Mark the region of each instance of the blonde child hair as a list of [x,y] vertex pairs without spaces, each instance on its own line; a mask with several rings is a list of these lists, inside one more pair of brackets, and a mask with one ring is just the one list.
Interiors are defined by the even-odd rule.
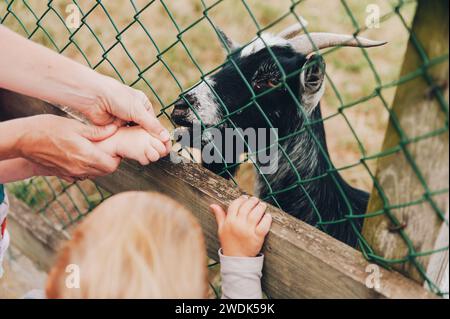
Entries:
[[[46,291],[47,298],[77,298],[90,299],[131,298],[135,299],[148,298],[191,298],[196,299],[205,298],[207,294],[207,260],[204,240],[200,226],[188,210],[170,198],[156,193],[130,192],[112,197],[95,209],[93,213],[82,222],[73,234],[73,239],[68,242],[61,252],[54,267],[49,276]],[[69,265],[76,265],[80,272],[80,288],[67,288],[66,281],[69,275],[66,270]]]

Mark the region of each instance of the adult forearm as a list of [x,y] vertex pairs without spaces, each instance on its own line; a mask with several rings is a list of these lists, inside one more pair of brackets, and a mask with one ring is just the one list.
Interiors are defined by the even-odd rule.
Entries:
[[0,122],[0,161],[8,159],[16,158],[21,156],[20,141],[27,128],[26,119],[18,119],[4,122]]
[[22,158],[14,159],[0,161],[0,184],[4,184],[22,180],[35,176],[40,175],[33,163]]
[[47,168],[53,175],[63,177],[82,177],[107,175],[115,171],[120,163],[120,159],[112,156],[99,149],[94,143],[105,139],[113,135],[117,130],[116,125],[110,125],[99,128],[94,126],[85,125],[78,121],[51,115],[39,115],[0,123],[0,161],[15,158],[24,158],[36,164]]
[[152,105],[144,93],[129,87],[112,78],[100,74],[51,50],[30,41],[16,34],[0,25],[0,88],[4,88],[56,104],[69,107],[81,113],[95,125],[104,126],[113,123],[117,126],[121,126],[128,122],[135,122],[166,144],[167,154],[170,150],[170,134],[156,118]]
[[47,48],[28,40],[0,25],[0,50],[2,57],[0,61],[0,87],[57,104],[77,108],[81,105],[87,108],[98,106],[102,101],[106,83],[113,81],[100,74]]

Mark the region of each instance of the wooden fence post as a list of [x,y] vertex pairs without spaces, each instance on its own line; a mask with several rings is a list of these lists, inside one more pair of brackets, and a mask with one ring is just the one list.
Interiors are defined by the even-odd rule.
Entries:
[[[401,75],[403,77],[423,68],[425,64],[414,42],[414,36],[423,48],[429,60],[447,56],[443,62],[426,68],[425,73],[399,86],[392,110],[404,135],[402,139],[392,117],[387,131],[383,147],[386,152],[400,145],[403,149],[393,154],[379,158],[377,177],[379,188],[375,187],[370,200],[368,212],[379,211],[388,208],[394,219],[389,218],[386,214],[366,219],[363,231],[364,236],[376,254],[388,259],[402,259],[411,255],[405,240],[401,236],[402,230],[410,239],[416,252],[428,252],[448,246],[449,240],[448,212],[449,198],[448,194],[449,162],[448,109],[448,94],[449,66],[448,62],[449,42],[449,2],[445,0],[419,0],[416,16],[414,20],[411,39],[407,51]],[[441,284],[448,285],[448,250],[414,259],[423,267],[431,281],[442,287]],[[410,258],[408,262],[395,264],[394,268],[420,283],[426,281],[414,264],[414,260]],[[416,141],[413,139],[441,129],[441,134]],[[446,190],[442,194],[429,196],[420,178],[424,181],[431,192]],[[437,98],[438,90],[446,101],[446,106],[442,107]],[[422,203],[405,207],[404,204],[422,200]],[[421,178],[411,164],[411,158],[416,164]],[[438,211],[443,212],[446,217],[439,216]],[[436,87],[431,87],[429,79],[434,83]],[[431,206],[431,201],[435,202],[435,207]],[[413,142],[404,143],[405,139]],[[385,200],[380,190],[385,193]]]

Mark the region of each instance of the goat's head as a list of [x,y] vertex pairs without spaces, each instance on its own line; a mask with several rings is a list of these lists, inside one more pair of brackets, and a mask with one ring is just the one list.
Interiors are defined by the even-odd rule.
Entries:
[[[237,44],[219,30],[219,35],[230,53],[226,62],[218,72],[207,77],[194,88],[182,96],[175,106],[171,118],[178,126],[189,127],[201,123],[207,127],[232,127],[231,122],[237,127],[244,129],[250,127],[259,128],[282,125],[285,120],[290,118],[302,120],[302,115],[311,113],[317,106],[324,93],[325,63],[322,57],[314,53],[321,49],[339,46],[364,47],[380,46],[386,43],[352,36],[323,33],[313,33],[298,35],[303,31],[304,21],[276,35],[263,34],[255,39],[252,43],[244,47]],[[303,112],[298,108],[303,107]]]

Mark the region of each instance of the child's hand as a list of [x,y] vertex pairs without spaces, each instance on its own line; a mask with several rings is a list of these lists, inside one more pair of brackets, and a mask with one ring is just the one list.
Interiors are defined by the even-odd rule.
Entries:
[[102,150],[112,155],[117,156],[122,158],[126,158],[138,161],[142,165],[147,165],[160,159],[168,154],[167,147],[158,139],[154,137],[141,127],[136,126],[134,127],[126,127],[120,128],[116,134],[110,138],[97,144]]
[[256,198],[250,198],[247,196],[242,196],[231,204],[227,213],[219,205],[211,205],[211,209],[215,215],[218,225],[218,233],[223,253],[225,256],[238,257],[256,257],[260,252],[263,246],[264,240],[270,229],[272,221],[272,216],[265,213],[268,206]]

